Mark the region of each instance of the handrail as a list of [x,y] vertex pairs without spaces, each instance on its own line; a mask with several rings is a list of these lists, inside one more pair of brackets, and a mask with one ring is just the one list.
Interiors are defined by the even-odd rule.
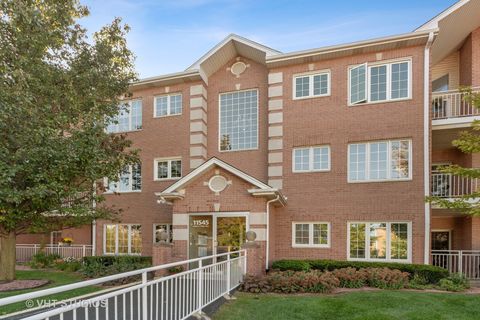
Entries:
[[191,263],[220,257],[228,255],[246,253],[245,249],[237,251],[197,258],[176,262],[136,270],[118,274],[80,282],[42,290],[22,294],[0,299],[0,306],[7,305],[13,303],[27,300],[76,289],[99,284],[124,278],[160,270]]

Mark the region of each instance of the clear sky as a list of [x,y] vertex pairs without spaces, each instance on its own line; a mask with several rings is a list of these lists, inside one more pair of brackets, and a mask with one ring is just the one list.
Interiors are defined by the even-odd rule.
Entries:
[[355,0],[223,0],[81,0],[90,10],[92,15],[80,21],[91,32],[112,21],[114,17],[121,17],[132,29],[128,37],[129,48],[136,54],[136,68],[141,78],[182,71],[229,34],[235,33],[283,52],[289,52],[409,32],[428,20],[455,2],[455,0]]

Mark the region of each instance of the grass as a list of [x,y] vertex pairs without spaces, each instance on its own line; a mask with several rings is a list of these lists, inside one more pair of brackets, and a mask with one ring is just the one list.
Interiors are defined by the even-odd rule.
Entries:
[[[40,270],[16,270],[16,278],[20,280],[29,279],[46,279],[50,280],[50,283],[40,288],[19,290],[4,292],[0,292],[0,299],[3,298],[16,295],[59,286],[78,282],[84,279],[80,274],[60,271]],[[43,300],[53,302],[52,300],[61,300],[83,295],[104,289],[104,288],[96,286],[89,286],[45,297],[38,298],[38,301],[34,301],[36,307]],[[25,302],[20,302],[0,307],[0,315],[3,315],[27,309]]]
[[292,319],[355,319],[368,320],[397,319],[440,320],[453,319],[458,320],[479,319],[480,311],[480,295],[474,295],[401,291],[379,291],[375,292],[356,292],[334,295],[278,295],[268,294],[260,295],[241,293],[236,293],[237,300],[230,301],[221,307],[213,316],[213,320],[237,320],[250,319],[269,320]]

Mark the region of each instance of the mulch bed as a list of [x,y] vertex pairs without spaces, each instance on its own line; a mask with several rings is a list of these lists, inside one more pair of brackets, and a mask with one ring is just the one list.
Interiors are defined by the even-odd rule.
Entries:
[[17,290],[28,289],[37,288],[45,285],[49,283],[51,281],[47,280],[43,280],[40,279],[36,280],[15,280],[10,282],[0,283],[0,292],[12,291]]

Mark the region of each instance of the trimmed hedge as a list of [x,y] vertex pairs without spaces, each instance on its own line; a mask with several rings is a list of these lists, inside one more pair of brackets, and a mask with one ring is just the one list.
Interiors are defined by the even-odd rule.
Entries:
[[385,268],[394,269],[409,273],[411,278],[416,275],[425,279],[428,283],[437,284],[442,278],[446,278],[450,275],[447,270],[439,267],[429,265],[417,264],[392,263],[388,262],[375,262],[353,261],[321,260],[280,260],[274,262],[272,265],[272,269],[283,271],[291,270],[294,271],[306,271],[311,270],[332,271],[338,269],[351,267],[356,269],[367,268]]
[[145,268],[152,266],[152,257],[144,256],[93,256],[89,257],[84,257],[82,271],[85,276],[92,278],[100,277]]

